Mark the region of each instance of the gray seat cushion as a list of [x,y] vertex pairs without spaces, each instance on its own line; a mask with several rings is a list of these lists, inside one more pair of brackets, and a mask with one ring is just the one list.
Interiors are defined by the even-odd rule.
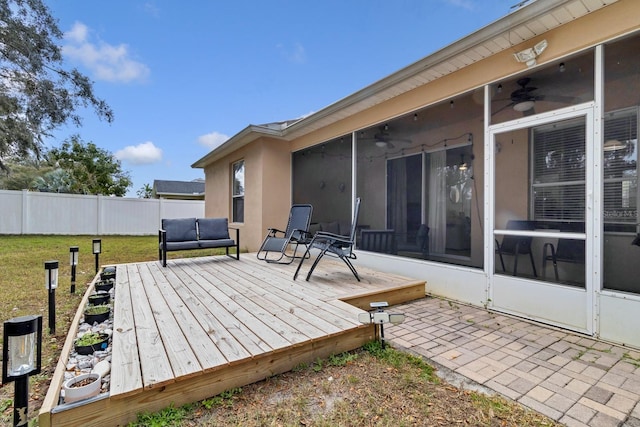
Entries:
[[226,247],[235,246],[235,241],[231,239],[217,239],[215,240],[202,240],[198,241],[199,248],[211,248]]
[[[199,236],[200,240],[207,240],[230,239],[228,228],[228,218],[199,218],[198,221]],[[214,246],[206,246],[210,248]]]
[[199,247],[198,242],[196,241],[185,241],[183,242],[167,242],[167,251],[174,251],[183,250],[198,249]]
[[180,242],[197,241],[196,223],[196,218],[179,218],[177,219],[162,219],[162,227],[166,232],[166,238],[167,242]]

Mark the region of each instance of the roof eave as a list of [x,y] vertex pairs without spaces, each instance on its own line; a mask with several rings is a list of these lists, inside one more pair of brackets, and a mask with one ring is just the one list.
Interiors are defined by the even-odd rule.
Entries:
[[[287,139],[297,138],[305,134],[305,128],[309,128],[312,124],[353,105],[363,101],[380,92],[415,76],[424,71],[448,60],[468,50],[481,45],[516,27],[553,9],[576,0],[537,0],[516,10],[470,34],[376,82],[294,123],[285,129],[283,133]],[[519,40],[513,44],[519,44],[527,40]],[[309,131],[315,130],[312,126]]]
[[236,150],[241,147],[250,143],[261,137],[266,136],[281,139],[283,138],[283,131],[262,126],[250,125],[214,149],[191,165],[192,168],[203,168],[215,161]]

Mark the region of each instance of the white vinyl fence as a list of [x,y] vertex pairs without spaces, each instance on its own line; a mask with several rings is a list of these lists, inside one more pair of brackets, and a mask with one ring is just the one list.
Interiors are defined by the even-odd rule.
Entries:
[[144,199],[86,195],[81,195],[0,190],[0,234],[55,234],[78,235],[148,235],[157,234],[162,218],[204,217],[205,207],[203,200],[184,200]]

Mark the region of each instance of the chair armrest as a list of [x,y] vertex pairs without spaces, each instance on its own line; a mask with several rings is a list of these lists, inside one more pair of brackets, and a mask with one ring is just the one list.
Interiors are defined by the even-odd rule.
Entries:
[[291,241],[301,243],[310,241],[313,237],[313,235],[309,232],[305,230],[298,229],[294,229],[291,234]]
[[313,237],[312,241],[315,241],[317,239],[331,240],[342,243],[349,244],[353,243],[348,236],[344,236],[332,233],[320,231],[318,231]]
[[277,233],[281,233],[284,235],[285,233],[286,232],[275,228],[268,228],[268,236],[273,237],[275,237]]
[[555,263],[556,256],[555,245],[554,247],[553,243],[548,242],[544,244],[543,249],[543,260],[547,260],[548,258],[547,251],[550,246],[551,249],[551,258]]

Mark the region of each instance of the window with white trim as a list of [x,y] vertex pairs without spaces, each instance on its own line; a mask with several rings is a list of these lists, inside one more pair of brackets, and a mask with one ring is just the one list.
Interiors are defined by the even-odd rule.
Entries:
[[586,169],[585,118],[578,118],[532,128],[533,152],[532,179],[532,201],[533,219],[541,221],[585,221],[585,185]]
[[616,231],[628,231],[633,232],[638,221],[637,201],[638,197],[637,164],[638,156],[638,139],[637,135],[638,121],[638,107],[633,107],[605,114],[604,127],[604,203],[603,214],[605,225],[605,230]]
[[245,164],[243,160],[233,163],[232,168],[232,222],[244,222],[244,206],[245,184]]

